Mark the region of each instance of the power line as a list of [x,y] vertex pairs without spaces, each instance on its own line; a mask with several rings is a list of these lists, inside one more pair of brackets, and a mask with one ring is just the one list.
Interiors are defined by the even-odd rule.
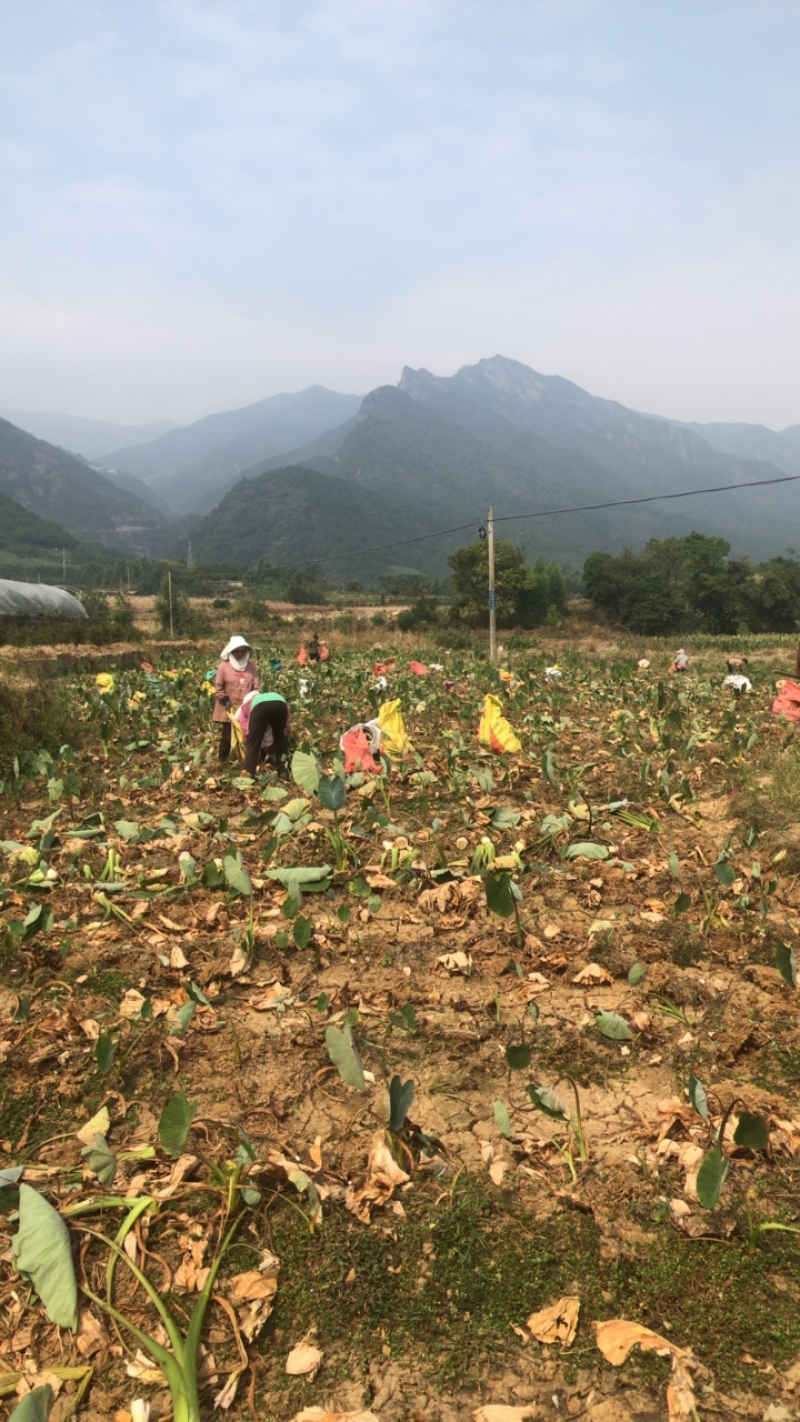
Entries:
[[[599,510],[678,499],[754,487],[763,487],[800,480],[800,475],[777,477],[765,480],[750,481],[678,492],[601,502],[579,506],[568,506],[525,513],[494,517],[494,523],[541,518],[570,513]],[[472,528],[476,525],[474,521],[405,539],[361,549],[354,549],[310,561],[313,567],[340,559],[358,556],[416,544],[420,542]]]

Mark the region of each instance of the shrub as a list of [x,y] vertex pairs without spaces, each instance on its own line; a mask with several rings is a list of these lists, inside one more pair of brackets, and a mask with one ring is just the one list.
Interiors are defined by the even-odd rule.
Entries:
[[[172,630],[175,637],[192,639],[208,635],[211,630],[210,620],[202,608],[192,608],[186,593],[179,589],[173,581],[172,588]],[[154,604],[156,616],[162,635],[170,636],[170,603],[168,578],[164,577]]]
[[5,682],[0,683],[0,775],[8,772],[15,757],[26,751],[47,750],[53,758],[57,758],[60,747],[70,741],[74,744],[75,726],[68,698],[62,693],[57,681],[41,679],[24,685]]
[[237,620],[244,624],[263,626],[270,624],[273,620],[266,603],[255,598],[250,597],[238,599],[231,607],[231,620]]

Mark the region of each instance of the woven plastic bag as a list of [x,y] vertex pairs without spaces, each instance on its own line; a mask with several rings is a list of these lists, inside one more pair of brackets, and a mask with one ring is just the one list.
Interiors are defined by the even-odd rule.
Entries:
[[479,727],[479,739],[481,743],[497,753],[515,753],[521,750],[521,744],[508,722],[502,714],[500,701],[494,695],[486,694],[484,705]]
[[400,699],[395,700],[382,704],[377,720],[377,725],[381,732],[381,748],[390,759],[398,760],[403,758],[410,746],[410,742],[405,727],[402,715],[400,711]]
[[[380,773],[382,768],[373,758],[374,747],[364,725],[353,726],[340,738],[340,747],[345,757],[345,773],[360,771],[373,774]],[[381,742],[378,735],[378,744]]]
[[779,688],[778,694],[772,702],[772,714],[777,716],[783,714],[788,721],[800,721],[800,685],[787,679]]

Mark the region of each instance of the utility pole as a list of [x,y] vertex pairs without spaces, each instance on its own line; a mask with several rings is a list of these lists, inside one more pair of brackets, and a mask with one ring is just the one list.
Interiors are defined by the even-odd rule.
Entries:
[[171,640],[174,640],[173,617],[172,589],[171,576],[171,570],[168,570],[168,581],[169,603],[170,635]]
[[488,511],[487,524],[487,540],[489,587],[489,650],[490,660],[493,665],[497,665],[496,597],[495,586],[494,543],[493,510],[490,506]]
[[66,590],[66,552],[65,548],[62,548],[62,563],[63,585]]
[[193,558],[191,540],[188,540],[187,557],[187,567],[191,568],[193,565]]

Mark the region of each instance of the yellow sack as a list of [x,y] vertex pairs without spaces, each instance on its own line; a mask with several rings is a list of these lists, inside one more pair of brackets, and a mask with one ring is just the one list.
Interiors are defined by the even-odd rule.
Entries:
[[501,703],[494,695],[486,694],[478,732],[480,743],[499,753],[512,753],[521,751],[521,744],[507,721],[501,714]]
[[245,739],[243,729],[237,717],[237,713],[229,713],[231,728],[231,749],[236,754],[240,761],[244,761],[245,747]]
[[381,751],[385,753],[390,760],[401,760],[411,746],[400,710],[400,700],[396,699],[381,706],[377,721],[377,725],[381,732]]

